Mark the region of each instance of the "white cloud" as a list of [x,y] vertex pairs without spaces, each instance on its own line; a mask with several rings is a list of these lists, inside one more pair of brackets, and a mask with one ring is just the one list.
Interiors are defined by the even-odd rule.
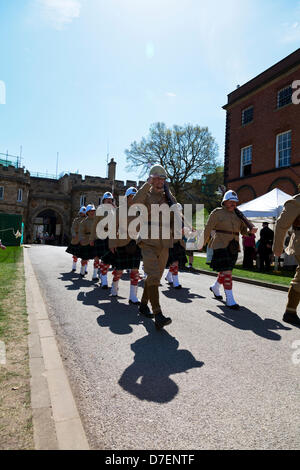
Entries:
[[284,31],[282,37],[282,42],[285,43],[290,43],[299,42],[300,40],[300,2],[298,2],[298,4],[295,10],[294,17],[294,21],[291,23],[284,23],[283,25]]
[[176,94],[172,92],[166,92],[165,95],[169,97],[176,97]]
[[56,29],[60,30],[64,28],[64,26],[71,23],[72,21],[80,16],[81,4],[79,0],[36,0],[37,3],[41,11],[42,17],[48,22]]

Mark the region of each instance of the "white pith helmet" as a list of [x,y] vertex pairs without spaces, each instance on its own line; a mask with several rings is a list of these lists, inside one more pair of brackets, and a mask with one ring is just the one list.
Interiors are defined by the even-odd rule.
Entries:
[[238,203],[239,201],[238,197],[236,192],[232,190],[228,190],[224,195],[222,202],[222,204],[226,201],[233,201]]
[[94,205],[92,204],[90,204],[86,206],[86,211],[84,212],[88,213],[90,211],[95,211],[96,209]]
[[102,203],[107,199],[111,199],[113,200],[114,198],[112,194],[113,193],[107,192],[105,192],[102,197],[101,199],[101,203]]
[[137,193],[137,189],[135,187],[131,187],[127,189],[125,195],[127,197],[131,195],[135,195]]

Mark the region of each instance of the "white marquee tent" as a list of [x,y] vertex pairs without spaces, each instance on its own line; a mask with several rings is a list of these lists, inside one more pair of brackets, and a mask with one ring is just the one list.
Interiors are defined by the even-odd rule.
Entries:
[[[274,227],[272,227],[274,231],[275,227],[276,220],[281,213],[284,205],[286,201],[292,198],[292,196],[276,188],[270,192],[253,200],[239,206],[238,209],[248,218],[255,223],[256,227],[260,230],[262,228],[261,224],[264,222],[269,222]],[[284,264],[297,264],[293,257],[289,257],[284,253]],[[278,258],[275,258],[275,269],[278,270]]]
[[273,219],[278,218],[283,209],[284,203],[288,200],[292,198],[292,196],[276,188],[270,192],[253,200],[239,206],[238,209],[248,218],[262,219],[267,218]]

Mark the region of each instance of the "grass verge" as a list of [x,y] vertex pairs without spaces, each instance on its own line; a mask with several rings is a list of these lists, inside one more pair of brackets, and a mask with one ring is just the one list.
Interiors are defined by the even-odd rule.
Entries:
[[[251,271],[244,269],[241,265],[236,265],[236,267],[233,271],[233,275],[239,277],[254,280],[276,284],[285,286],[289,285],[291,280],[294,276],[294,271],[290,271],[281,269],[277,274],[272,267],[270,273],[261,273],[255,270]],[[214,271],[206,264],[206,257],[196,257],[195,255],[194,260],[193,267],[197,269],[205,270],[210,272]]]
[[23,252],[21,247],[7,247],[5,251],[0,250],[0,340],[5,346],[7,360],[0,364],[0,450],[25,450],[34,449],[31,403],[30,398],[30,378],[28,348],[28,324],[26,306]]

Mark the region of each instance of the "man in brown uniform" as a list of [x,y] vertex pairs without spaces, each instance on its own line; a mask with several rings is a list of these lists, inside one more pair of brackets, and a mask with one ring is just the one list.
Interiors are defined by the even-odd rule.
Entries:
[[288,294],[288,301],[285,313],[282,320],[293,325],[300,326],[300,319],[297,315],[297,309],[300,299],[300,220],[300,193],[293,198],[285,203],[284,208],[276,223],[273,247],[273,252],[275,256],[281,256],[284,248],[284,243],[287,231],[293,226],[293,232],[291,236],[289,245],[285,252],[289,255],[294,255],[298,263],[298,265],[295,276],[291,283]]
[[[247,227],[243,221],[236,215],[235,210],[239,201],[237,195],[234,191],[227,191],[222,202],[222,207],[216,209],[211,213],[204,231],[204,246],[212,238],[210,245],[214,251],[212,260],[210,264],[213,269],[219,273],[217,280],[210,288],[216,298],[221,301],[220,288],[223,285],[226,297],[226,305],[233,310],[238,310],[239,306],[235,301],[232,290],[232,271],[235,265],[240,250],[239,243],[239,234],[246,235],[248,232]],[[253,234],[258,230],[254,227]]]
[[74,219],[72,223],[71,231],[72,237],[71,242],[68,247],[67,246],[66,252],[72,254],[73,256],[73,260],[72,271],[75,272],[76,270],[77,263],[78,259],[79,243],[79,229],[81,221],[86,217],[85,210],[86,212],[86,207],[82,206],[79,211],[78,214]]
[[90,235],[92,228],[94,220],[96,210],[94,204],[89,204],[86,208],[86,218],[84,218],[80,224],[79,229],[79,240],[80,246],[78,255],[81,259],[81,269],[80,273],[81,277],[84,277],[86,273],[86,267],[88,263],[88,260],[93,258],[91,251],[90,242]]
[[155,324],[157,328],[162,328],[172,322],[171,318],[167,318],[162,314],[159,299],[159,287],[162,276],[168,260],[169,250],[173,245],[173,238],[171,234],[167,239],[163,239],[162,230],[163,223],[160,217],[159,226],[159,236],[157,240],[153,237],[150,229],[151,217],[153,214],[153,205],[169,204],[164,189],[164,185],[167,175],[163,167],[159,165],[154,165],[150,171],[150,176],[148,180],[136,194],[133,198],[133,204],[142,204],[146,206],[148,213],[148,220],[144,222],[149,225],[148,237],[144,236],[141,229],[141,236],[138,243],[142,251],[144,270],[147,275],[144,284],[144,290],[139,309],[140,313],[153,318],[147,305],[150,300],[155,320]]

